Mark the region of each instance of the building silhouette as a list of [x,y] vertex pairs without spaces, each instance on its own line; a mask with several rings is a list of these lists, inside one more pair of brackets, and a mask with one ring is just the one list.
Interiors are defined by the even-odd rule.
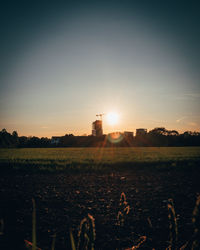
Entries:
[[51,144],[56,144],[56,145],[60,143],[62,136],[52,136],[51,140]]
[[129,131],[124,131],[124,137],[128,138],[133,139],[134,133]]
[[92,135],[95,136],[102,136],[103,135],[102,120],[97,120],[93,122],[92,125]]
[[136,130],[136,137],[146,135],[147,133],[147,129],[141,128],[137,129]]

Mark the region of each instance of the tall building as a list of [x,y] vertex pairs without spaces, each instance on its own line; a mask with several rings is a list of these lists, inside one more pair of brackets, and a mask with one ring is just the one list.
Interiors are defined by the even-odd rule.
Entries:
[[128,131],[124,131],[124,137],[129,138],[133,138],[134,134],[133,132]]
[[97,120],[93,122],[92,125],[92,135],[95,136],[102,136],[103,135],[102,120]]
[[147,129],[141,128],[137,129],[136,130],[136,136],[142,136],[147,134]]

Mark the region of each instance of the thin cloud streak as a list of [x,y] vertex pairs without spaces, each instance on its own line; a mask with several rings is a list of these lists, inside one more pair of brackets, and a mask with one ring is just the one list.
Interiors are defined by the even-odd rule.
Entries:
[[187,116],[183,116],[185,117],[182,117],[176,120],[177,123],[179,123],[187,118]]
[[179,100],[196,100],[200,98],[200,93],[186,93],[179,96],[175,96],[177,97],[174,99]]

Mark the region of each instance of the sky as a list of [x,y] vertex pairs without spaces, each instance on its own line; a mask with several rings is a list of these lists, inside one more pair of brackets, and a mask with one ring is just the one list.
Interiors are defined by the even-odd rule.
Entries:
[[71,133],[75,135],[91,134],[92,122],[97,119],[96,114],[114,112],[119,113],[119,122],[111,126],[106,119],[106,114],[103,118],[103,125],[104,133],[116,131],[133,131],[137,128],[145,128],[149,130],[158,127],[164,127],[168,129],[175,129],[181,133],[188,130],[195,131],[200,131],[200,29],[200,4],[196,1],[108,1],[96,1],[9,1],[1,3],[0,14],[0,28],[1,32],[0,51],[0,129],[6,128],[10,132],[16,130],[19,135],[46,137],[57,136]]

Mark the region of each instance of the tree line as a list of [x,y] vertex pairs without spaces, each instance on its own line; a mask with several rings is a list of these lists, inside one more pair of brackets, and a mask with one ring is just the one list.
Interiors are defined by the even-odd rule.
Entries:
[[18,135],[17,131],[13,131],[12,134],[8,132],[7,131],[6,129],[2,129],[0,132],[0,147],[3,148],[14,148],[21,147],[19,148],[30,147],[49,147],[51,142],[51,140],[47,138],[44,137],[40,138],[33,136],[28,137],[24,136],[18,136]]
[[0,148],[15,148],[54,147],[117,147],[138,146],[154,146],[158,147],[167,146],[200,146],[200,133],[198,132],[187,131],[181,134],[180,134],[175,130],[168,130],[162,127],[151,129],[148,133],[132,136],[126,136],[121,133],[121,140],[113,141],[109,140],[109,135],[105,135],[97,137],[93,136],[75,136],[72,134],[67,134],[58,138],[60,139],[55,143],[50,139],[45,137],[40,138],[33,136],[28,137],[24,136],[18,136],[17,130],[11,133],[7,132],[5,128],[0,131]]

